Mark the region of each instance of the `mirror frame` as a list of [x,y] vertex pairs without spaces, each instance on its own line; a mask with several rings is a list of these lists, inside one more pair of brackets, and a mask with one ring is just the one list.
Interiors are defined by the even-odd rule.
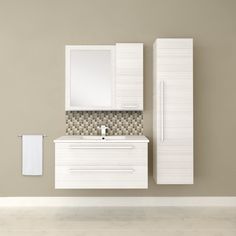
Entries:
[[[65,84],[65,110],[68,111],[78,111],[105,110],[113,110],[115,106],[115,46],[111,45],[66,45],[65,48],[65,79],[66,77]],[[71,106],[70,101],[71,103],[71,87],[70,85],[71,81],[70,64],[71,51],[73,51],[74,50],[109,50],[111,53],[112,59],[111,63],[112,63],[111,94],[111,106],[107,107],[96,107],[90,106],[92,107],[87,107]]]

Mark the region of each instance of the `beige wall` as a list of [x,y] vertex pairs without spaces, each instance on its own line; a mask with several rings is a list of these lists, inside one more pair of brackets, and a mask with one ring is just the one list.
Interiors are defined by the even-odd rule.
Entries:
[[[205,195],[236,195],[236,146],[235,142],[236,122],[236,71],[236,13],[236,1],[230,0],[99,0],[0,0],[0,105],[1,109],[0,122],[0,196],[140,196]],[[65,133],[64,90],[64,44],[112,44],[116,42],[143,42],[145,46],[145,96],[144,129],[145,135],[152,140],[152,43],[156,37],[194,37],[194,60],[195,162],[195,184],[191,186],[156,186],[150,176],[149,190],[54,190],[54,154],[53,139]],[[48,135],[45,141],[44,172],[43,177],[22,177],[21,172],[20,138],[16,136],[23,133],[44,133]],[[152,142],[149,147],[150,175],[152,174]]]

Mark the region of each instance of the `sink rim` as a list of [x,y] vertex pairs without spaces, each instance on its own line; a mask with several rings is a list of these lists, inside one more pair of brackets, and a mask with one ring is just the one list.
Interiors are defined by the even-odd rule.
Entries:
[[91,135],[92,136],[87,135],[89,136],[81,136],[81,139],[86,140],[123,140],[127,139],[126,136],[114,136],[116,135],[108,136],[99,136],[95,135],[97,136],[93,135],[95,136]]

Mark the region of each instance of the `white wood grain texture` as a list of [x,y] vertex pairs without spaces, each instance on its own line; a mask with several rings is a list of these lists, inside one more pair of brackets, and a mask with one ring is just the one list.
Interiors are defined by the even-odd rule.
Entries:
[[173,58],[177,57],[181,58],[179,57],[191,57],[192,55],[192,48],[184,48],[186,49],[182,48],[183,49],[175,48],[160,48],[159,46],[158,51],[158,57],[159,57],[171,56]]
[[[135,140],[132,140],[132,142],[126,142],[126,140],[122,140],[124,141],[118,139],[111,143],[104,141],[106,142],[101,142],[101,140],[98,142],[92,142],[93,140],[90,142],[84,142],[86,141],[80,142],[74,142],[73,138],[72,140],[68,139],[68,141],[66,142],[60,142],[56,143],[56,148],[60,149],[69,148],[83,147],[85,148],[96,147],[100,147],[100,148],[104,147],[104,148],[108,147],[116,149],[116,148],[125,147],[129,147],[133,149],[141,149],[146,148],[147,142],[139,142]],[[141,141],[145,141],[147,140],[143,140],[140,138]],[[138,137],[137,135],[136,137]]]
[[154,91],[153,95],[154,105],[154,117],[153,121],[154,131],[154,178],[157,184],[193,184],[193,70],[192,47],[192,39],[157,39],[154,45]]
[[105,188],[109,189],[122,188],[147,188],[148,183],[147,162],[147,143],[55,143],[55,188],[70,189],[83,188],[88,189],[92,188],[93,189]]
[[157,183],[157,65],[156,67],[157,59],[157,42],[155,41],[153,45],[153,177],[155,182]]
[[157,152],[157,164],[156,168],[157,176],[157,183],[160,184],[193,184],[193,150],[192,145],[183,145],[191,141],[183,139],[182,144],[174,145],[165,145],[159,144]]
[[193,45],[193,40],[190,38],[159,38],[156,40],[158,44],[158,48],[175,49],[180,49],[178,50],[187,49],[192,49]]
[[143,43],[117,43],[116,46],[116,106],[118,110],[143,110]]
[[[127,166],[123,167],[119,166],[118,167],[110,166],[76,166],[57,166],[55,171],[56,175],[56,179],[55,186],[57,188],[67,188],[71,189],[76,188],[91,189],[104,188],[108,189],[123,188],[147,188],[147,166]],[[78,170],[77,172],[70,170]]]
[[[56,165],[89,165],[87,166],[94,165],[109,165],[113,166],[128,165],[147,165],[147,157],[146,159],[147,151],[147,144],[142,143],[138,144],[135,144],[131,146],[126,144],[127,145],[99,145],[95,144],[91,145],[76,145],[78,147],[85,147],[82,149],[76,149],[70,148],[76,146],[74,145],[64,145],[60,143],[56,145],[56,150],[55,148],[56,158]],[[114,149],[110,149],[96,148],[101,146],[108,147],[114,147]],[[94,149],[88,148],[90,147],[95,147]],[[124,147],[133,147],[128,149]]]

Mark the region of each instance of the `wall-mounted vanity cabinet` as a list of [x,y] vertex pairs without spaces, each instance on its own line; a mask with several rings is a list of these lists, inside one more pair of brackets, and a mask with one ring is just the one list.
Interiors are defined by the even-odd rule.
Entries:
[[143,136],[109,136],[104,139],[99,136],[69,136],[63,136],[55,140],[55,188],[58,189],[144,189],[148,188],[148,139]]
[[115,45],[84,45],[66,46],[66,111],[101,110],[143,110],[143,43],[118,43]]

